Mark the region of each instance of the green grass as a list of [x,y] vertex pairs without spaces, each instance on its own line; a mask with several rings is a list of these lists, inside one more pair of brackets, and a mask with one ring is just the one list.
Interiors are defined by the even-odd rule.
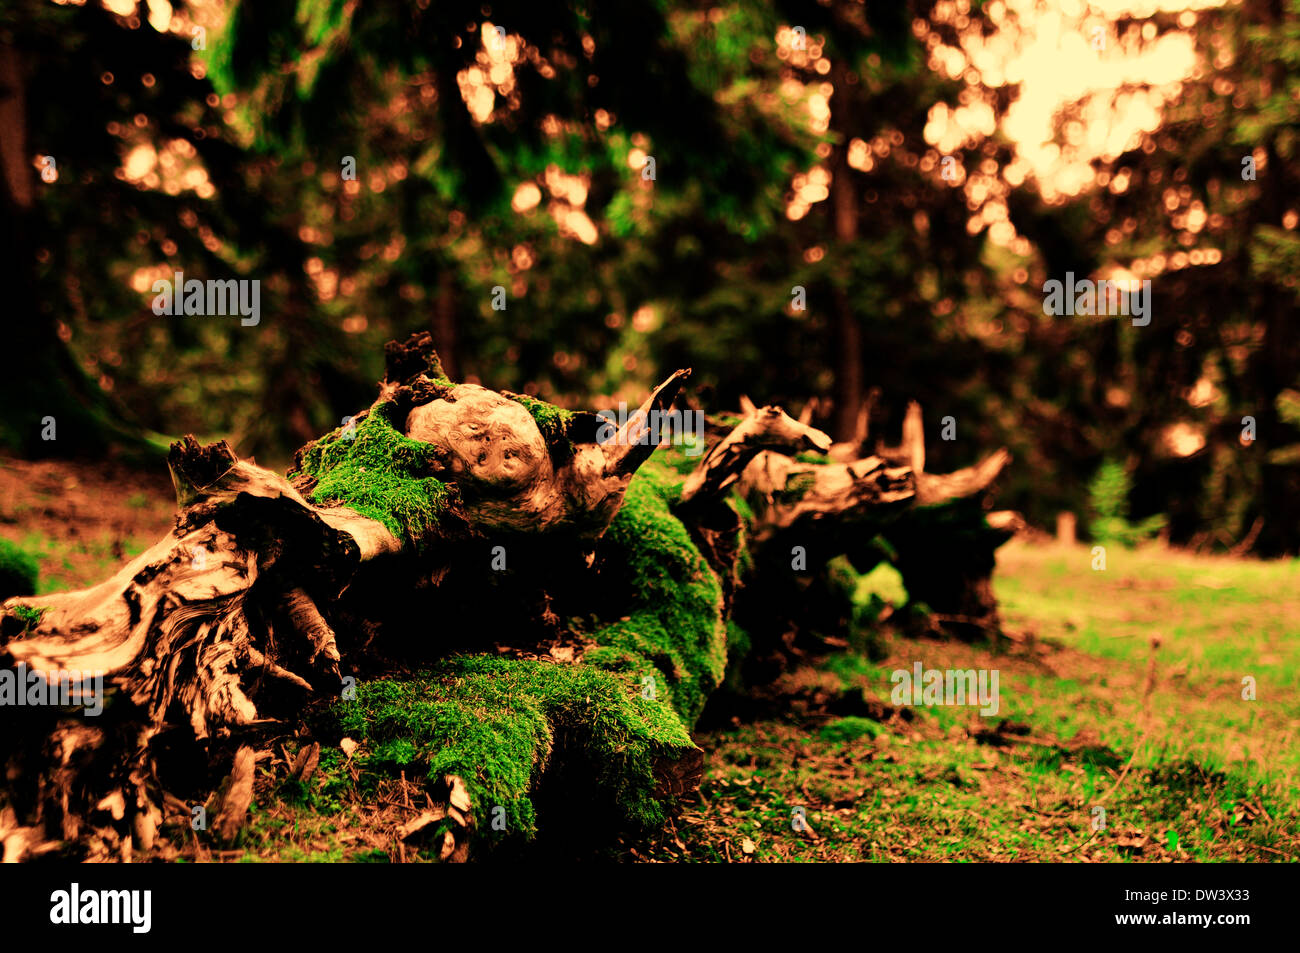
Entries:
[[95,537],[58,538],[36,531],[25,533],[18,546],[39,564],[40,572],[35,594],[41,595],[84,587],[111,576],[121,569],[124,562],[140,554],[146,547],[146,542],[134,537],[120,538],[117,534],[105,532]]
[[[1072,695],[1084,705],[1093,694],[1112,707],[1117,737],[1136,745],[1141,682],[1151,655],[1151,638],[1161,640],[1155,653],[1158,678],[1150,702],[1160,746],[1172,754],[1284,777],[1295,795],[1300,746],[1294,743],[1294,728],[1300,718],[1300,694],[1295,689],[1300,670],[1300,560],[1266,562],[1195,556],[1153,547],[1131,551],[1109,549],[1106,571],[1093,571],[1088,549],[1030,551],[1012,546],[1001,561],[998,589],[1009,626],[1029,628],[1039,637],[1091,658],[1083,690]],[[1257,701],[1242,700],[1243,677],[1256,680]]]
[[[1109,551],[1107,571],[1092,572],[1090,550],[1011,545],[1002,550],[996,584],[1008,628],[1021,638],[1006,649],[888,637],[882,662],[841,654],[786,677],[790,692],[861,690],[881,703],[890,701],[889,671],[920,661],[928,668],[996,668],[1000,674],[1000,712],[983,719],[974,708],[931,707],[879,721],[810,709],[699,736],[710,762],[701,791],[668,831],[639,847],[637,856],[661,860],[847,861],[1275,861],[1300,859],[1296,729],[1300,721],[1300,563],[1201,558],[1154,548]],[[1256,701],[1241,699],[1241,677],[1250,674],[1259,683]],[[1150,692],[1146,691],[1152,636],[1160,637]],[[811,831],[795,831],[790,813],[802,807]],[[1097,805],[1105,809],[1105,828],[1092,830]],[[878,579],[858,592],[862,599],[884,587]],[[994,730],[1003,720],[1020,724],[1002,736]]]

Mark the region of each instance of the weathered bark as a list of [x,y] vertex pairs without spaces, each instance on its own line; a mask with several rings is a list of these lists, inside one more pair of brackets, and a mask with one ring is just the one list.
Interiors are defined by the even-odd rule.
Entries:
[[793,420],[780,407],[768,406],[758,409],[746,400],[741,405],[745,413],[741,422],[725,437],[713,445],[698,466],[687,478],[682,491],[682,503],[687,504],[700,497],[719,499],[739,480],[754,457],[765,450],[805,451],[827,452],[832,444],[829,437],[806,422]]

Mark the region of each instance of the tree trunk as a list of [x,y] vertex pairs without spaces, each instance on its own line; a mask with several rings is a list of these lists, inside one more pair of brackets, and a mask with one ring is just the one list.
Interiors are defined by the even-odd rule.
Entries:
[[905,423],[903,444],[885,456],[871,456],[850,462],[807,462],[771,449],[755,450],[744,464],[735,488],[753,515],[748,531],[753,570],[737,601],[735,619],[750,635],[752,650],[746,666],[749,681],[764,681],[782,672],[794,658],[828,647],[843,647],[855,614],[849,582],[839,576],[833,562],[842,555],[861,574],[888,560],[900,572],[912,608],[926,607],[925,620],[944,632],[971,639],[996,635],[1000,625],[992,589],[993,551],[1024,525],[1017,513],[985,514],[987,492],[1011,458],[1005,450],[996,451],[978,465],[948,474],[927,474],[919,405],[912,405]]
[[[838,363],[835,385],[835,438],[839,441],[852,441],[858,428],[858,418],[863,398],[863,354],[862,331],[845,284],[838,281],[834,291],[834,322]],[[836,243],[846,253],[841,260],[849,260],[850,246],[858,240],[858,196],[848,161],[848,136],[844,130],[843,115],[847,108],[848,92],[847,67],[838,59],[833,66],[832,81],[835,91],[832,109],[833,125],[841,140],[835,148],[831,188]]]

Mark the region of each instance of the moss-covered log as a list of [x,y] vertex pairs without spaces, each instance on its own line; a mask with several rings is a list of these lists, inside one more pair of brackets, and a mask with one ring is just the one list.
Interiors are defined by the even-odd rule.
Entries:
[[[476,718],[508,696],[499,716],[532,719],[531,742],[494,753],[469,742],[457,767],[480,817],[499,799],[523,834],[529,831],[518,803],[549,768],[555,738],[602,767],[607,789],[632,821],[662,818],[662,801],[698,780],[702,758],[686,729],[721,670],[724,647],[718,584],[680,526],[654,527],[667,505],[653,481],[646,482],[611,548],[644,570],[646,540],[653,539],[676,574],[667,589],[647,580],[618,608],[612,599],[579,600],[588,586],[614,591],[627,566],[595,565],[596,545],[619,512],[634,474],[660,443],[651,411],[666,411],[687,373],[669,377],[614,439],[597,440],[601,418],[559,410],[534,399],[448,381],[425,334],[388,349],[389,370],[376,402],[346,426],[301,450],[288,479],[237,458],[225,443],[202,448],[191,437],[173,446],[170,459],[179,508],[175,530],[99,586],[83,592],[11,599],[3,607],[1,691],[26,690],[31,679],[65,686],[63,706],[5,707],[3,754],[8,771],[0,796],[0,837],[18,857],[53,849],[122,855],[153,844],[172,781],[159,768],[174,747],[195,746],[213,763],[243,764],[231,751],[288,729],[319,700],[334,699],[341,721],[371,739],[359,710],[389,690],[394,659],[429,666],[407,686],[451,686],[439,703]],[[408,740],[455,751],[454,719],[430,722]],[[542,664],[521,657],[561,638],[577,648]],[[92,697],[100,679],[107,697],[101,713],[76,706]],[[386,744],[383,719],[371,727],[376,745]],[[487,649],[507,655],[475,661],[470,653]],[[435,775],[443,769],[445,755],[427,760]],[[555,602],[538,613],[516,610]]]
[[[838,553],[854,553],[928,498],[926,487],[968,487],[875,459],[811,464],[802,454],[829,450],[828,438],[776,408],[748,409],[699,461],[676,450],[652,459],[662,435],[655,430],[689,373],[677,371],[616,431],[601,417],[446,378],[427,334],[387,346],[387,373],[375,402],[346,424],[300,450],[286,478],[239,459],[224,443],[203,447],[189,437],[173,446],[170,461],[179,504],[175,530],[108,580],[85,592],[8,599],[0,616],[0,696],[21,672],[55,683],[71,672],[71,691],[56,706],[1,707],[0,841],[9,860],[58,852],[79,857],[126,857],[153,849],[172,824],[188,833],[195,805],[210,807],[216,820],[205,836],[222,843],[238,837],[260,765],[280,743],[303,744],[291,780],[330,766],[365,791],[367,777],[419,779],[427,807],[393,828],[394,843],[420,840],[442,860],[519,847],[545,831],[567,831],[574,813],[590,831],[661,824],[677,796],[699,784],[704,758],[689,732],[739,654],[731,617],[758,619],[768,598],[794,593],[781,618],[820,618],[834,601],[781,558],[796,538],[808,547],[815,580]],[[86,707],[103,677],[103,712]],[[972,477],[982,489],[993,476],[986,467]]]

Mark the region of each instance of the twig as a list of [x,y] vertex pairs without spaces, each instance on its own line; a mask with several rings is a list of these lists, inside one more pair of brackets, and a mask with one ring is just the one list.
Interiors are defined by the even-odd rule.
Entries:
[[1065,848],[1058,848],[1058,852],[1062,854],[1070,854],[1090,844],[1097,836],[1100,831],[1095,828],[1091,835],[1084,841],[1077,844],[1073,847]]

